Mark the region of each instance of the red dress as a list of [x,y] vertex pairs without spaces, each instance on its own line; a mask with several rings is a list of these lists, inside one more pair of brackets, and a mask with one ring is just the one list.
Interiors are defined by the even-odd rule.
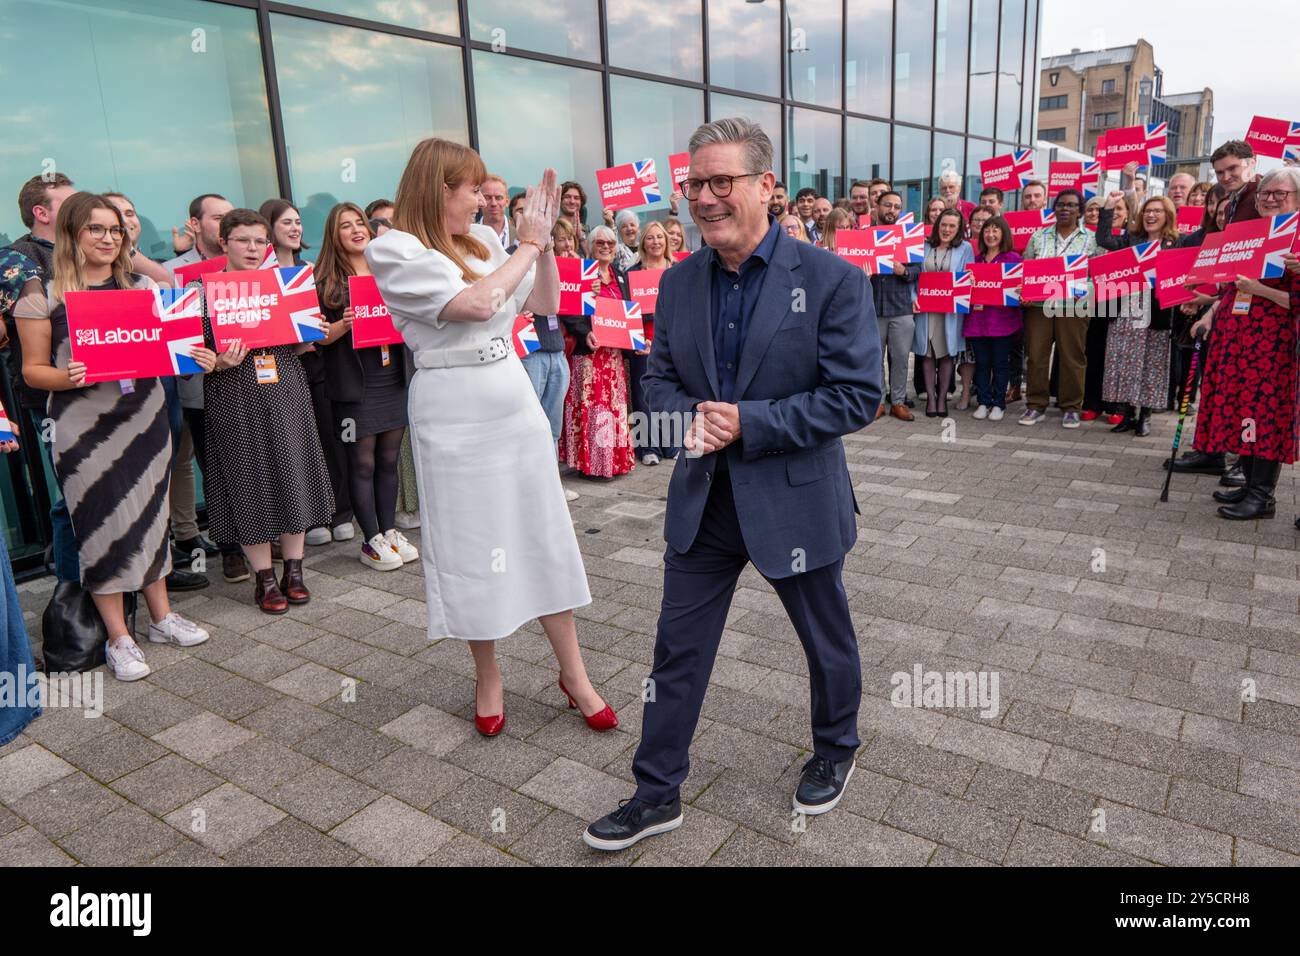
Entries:
[[1284,308],[1261,296],[1253,296],[1247,316],[1232,314],[1236,291],[1230,285],[1216,308],[1193,446],[1203,452],[1224,452],[1256,456],[1285,464],[1296,463],[1300,446],[1300,410],[1298,404],[1297,320],[1300,315],[1300,276],[1289,272],[1280,280],[1266,280],[1264,284],[1290,292],[1290,308]]
[[[635,458],[628,421],[628,382],[625,354],[621,349],[601,347],[588,354],[570,354],[571,380],[564,407],[564,420],[559,447],[560,458],[585,475],[608,477],[629,473],[633,470]],[[616,282],[601,283],[599,296],[622,300],[622,294]]]

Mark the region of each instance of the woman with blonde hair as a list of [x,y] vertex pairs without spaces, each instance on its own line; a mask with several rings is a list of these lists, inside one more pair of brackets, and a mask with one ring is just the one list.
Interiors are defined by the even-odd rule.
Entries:
[[550,235],[560,209],[561,194],[554,169],[546,169],[538,186],[530,187],[515,220],[516,249],[507,254],[490,227],[473,222],[484,201],[480,187],[488,174],[477,152],[448,140],[429,138],[416,145],[398,186],[394,229],[368,244],[365,255],[397,329],[416,355],[408,411],[418,475],[429,639],[453,638],[468,641],[476,670],[475,727],[485,737],[500,734],[505,722],[503,686],[494,645],[534,618],[539,619],[560,665],[560,690],[594,730],[616,727],[616,716],[591,684],[582,661],[572,609],[591,602],[585,572],[558,474],[548,422],[510,340],[515,318],[524,310],[544,315],[558,312],[559,282]]
[[675,260],[680,252],[688,252],[684,227],[680,219],[674,216],[669,216],[663,221],[663,225],[669,237],[669,253]]
[[802,242],[811,242],[803,222],[798,216],[787,213],[780,218],[779,224],[783,231],[790,237]]
[[[630,397],[632,411],[638,415],[640,428],[633,426],[633,438],[641,440],[634,445],[643,465],[657,466],[665,458],[676,458],[677,450],[670,442],[672,436],[664,436],[660,431],[665,418],[653,416],[640,383],[648,367],[648,358],[652,349],[654,318],[653,312],[643,313],[642,318],[647,344],[645,350],[634,350],[629,357]],[[649,222],[645,228],[640,245],[640,258],[629,268],[628,273],[640,270],[669,268],[676,263],[669,250],[669,234],[661,222]]]
[[[23,377],[30,387],[49,391],[53,465],[68,504],[79,547],[82,585],[90,593],[107,631],[106,663],[118,679],[131,682],[151,673],[125,622],[123,593],[143,591],[151,620],[149,641],[190,646],[209,640],[209,632],[171,610],[164,580],[172,568],[167,532],[171,434],[162,385],[157,377],[88,383],[86,364],[72,360],[66,301],[69,292],[159,288],[152,279],[132,273],[127,229],[122,214],[110,199],[83,191],[67,198],[61,205],[55,226],[54,277],[46,286],[38,278],[27,281],[14,311],[23,348]],[[213,368],[215,354],[198,346],[189,353],[204,371]]]

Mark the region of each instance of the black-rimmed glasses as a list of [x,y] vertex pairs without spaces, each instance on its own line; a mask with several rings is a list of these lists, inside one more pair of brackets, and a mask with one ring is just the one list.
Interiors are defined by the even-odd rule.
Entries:
[[714,176],[704,180],[690,178],[678,181],[677,186],[684,197],[690,201],[697,201],[706,183],[715,197],[724,199],[731,194],[735,180],[748,177],[762,175],[762,173],[746,173],[746,174]]

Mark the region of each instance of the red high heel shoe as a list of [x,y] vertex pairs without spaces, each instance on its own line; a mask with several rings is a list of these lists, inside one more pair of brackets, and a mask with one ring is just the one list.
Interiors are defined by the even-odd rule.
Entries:
[[476,710],[474,721],[476,729],[481,735],[488,737],[494,737],[502,732],[505,722],[504,709],[501,714],[488,716],[479,715]]
[[[608,731],[618,726],[618,719],[613,709],[606,704],[602,710],[590,716],[584,715],[584,719],[589,727],[598,732]],[[565,695],[570,709],[579,709],[576,701],[564,686],[562,679],[558,682],[560,688]]]

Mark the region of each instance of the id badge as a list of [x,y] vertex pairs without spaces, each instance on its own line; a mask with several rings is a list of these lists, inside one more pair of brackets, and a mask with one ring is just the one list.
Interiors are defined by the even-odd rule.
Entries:
[[254,354],[256,379],[259,384],[273,384],[278,383],[278,374],[275,354],[264,353]]
[[390,345],[385,344],[381,346],[381,363],[383,367],[388,367],[391,363]]
[[1238,291],[1235,296],[1232,311],[1233,315],[1248,315],[1252,299],[1252,295],[1248,293]]
[[558,331],[559,325],[558,316],[554,315],[547,316],[548,322],[548,329],[553,332]]

